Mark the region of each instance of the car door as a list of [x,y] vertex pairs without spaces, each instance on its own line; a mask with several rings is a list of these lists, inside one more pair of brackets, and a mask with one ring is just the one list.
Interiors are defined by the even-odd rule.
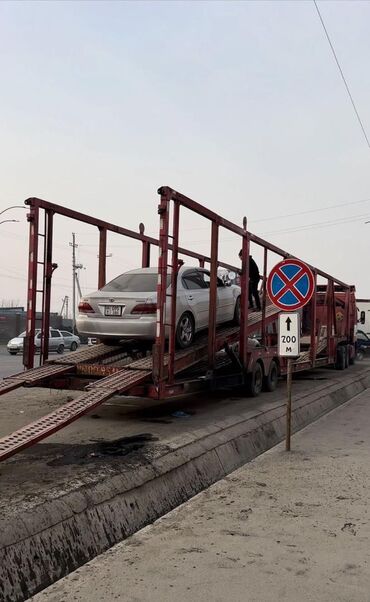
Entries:
[[194,316],[197,330],[199,329],[206,328],[208,324],[209,289],[204,281],[203,274],[201,271],[194,268],[185,272],[182,276],[182,284],[184,288],[184,306],[191,310],[191,311]]
[[[216,322],[221,323],[229,321],[233,318],[234,310],[234,301],[231,287],[226,287],[223,282],[221,278],[217,277],[217,315]],[[204,270],[203,274],[204,280],[208,288],[210,287],[210,272]]]
[[61,336],[60,332],[57,330],[52,329],[50,330],[49,345],[49,350],[51,351],[55,351],[59,346],[59,345],[63,343],[63,339]]

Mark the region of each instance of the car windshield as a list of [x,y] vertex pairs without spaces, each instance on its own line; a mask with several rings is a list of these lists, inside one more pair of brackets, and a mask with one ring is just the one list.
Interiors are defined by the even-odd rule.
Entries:
[[[157,290],[158,274],[156,273],[126,273],[119,276],[104,286],[101,290],[107,292],[153,292]],[[167,277],[167,288],[170,284],[170,274]]]

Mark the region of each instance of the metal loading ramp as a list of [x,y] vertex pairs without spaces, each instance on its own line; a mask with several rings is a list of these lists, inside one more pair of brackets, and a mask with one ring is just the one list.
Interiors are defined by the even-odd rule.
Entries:
[[[131,362],[128,366],[118,370],[114,373],[88,385],[87,390],[78,397],[45,416],[5,437],[0,440],[0,462],[60,430],[117,394],[122,394],[145,382],[151,382],[153,358],[149,357]],[[117,360],[125,353],[122,347],[101,344],[89,349],[72,353],[48,363],[38,368],[32,369],[8,378],[0,384],[0,393],[10,391],[22,386],[37,386],[47,382],[53,377],[73,373],[80,364],[102,361]],[[207,353],[207,336],[203,334],[191,348],[177,352],[175,356],[175,374],[180,372],[205,360]],[[216,350],[222,349],[226,343],[231,343],[238,340],[240,327],[232,326],[217,329]],[[250,315],[248,322],[248,332],[253,333],[260,327],[263,312],[256,312]],[[266,323],[273,321],[280,311],[272,305],[267,307],[265,317]],[[168,364],[169,357],[166,353],[164,364]]]

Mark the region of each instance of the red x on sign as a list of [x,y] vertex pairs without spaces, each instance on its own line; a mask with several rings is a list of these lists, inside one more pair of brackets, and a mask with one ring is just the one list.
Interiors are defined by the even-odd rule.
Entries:
[[283,310],[295,310],[304,306],[311,298],[314,290],[315,282],[313,274],[309,267],[298,259],[287,259],[278,263],[270,272],[267,282],[267,292],[273,304]]

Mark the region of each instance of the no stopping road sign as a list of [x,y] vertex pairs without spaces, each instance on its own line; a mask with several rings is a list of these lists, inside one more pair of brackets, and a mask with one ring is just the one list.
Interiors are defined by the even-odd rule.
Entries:
[[314,290],[315,282],[313,274],[310,268],[300,260],[296,259],[287,259],[278,263],[271,271],[268,277],[267,284],[267,289],[268,295],[273,304],[284,311],[296,310],[306,305],[311,298]]

